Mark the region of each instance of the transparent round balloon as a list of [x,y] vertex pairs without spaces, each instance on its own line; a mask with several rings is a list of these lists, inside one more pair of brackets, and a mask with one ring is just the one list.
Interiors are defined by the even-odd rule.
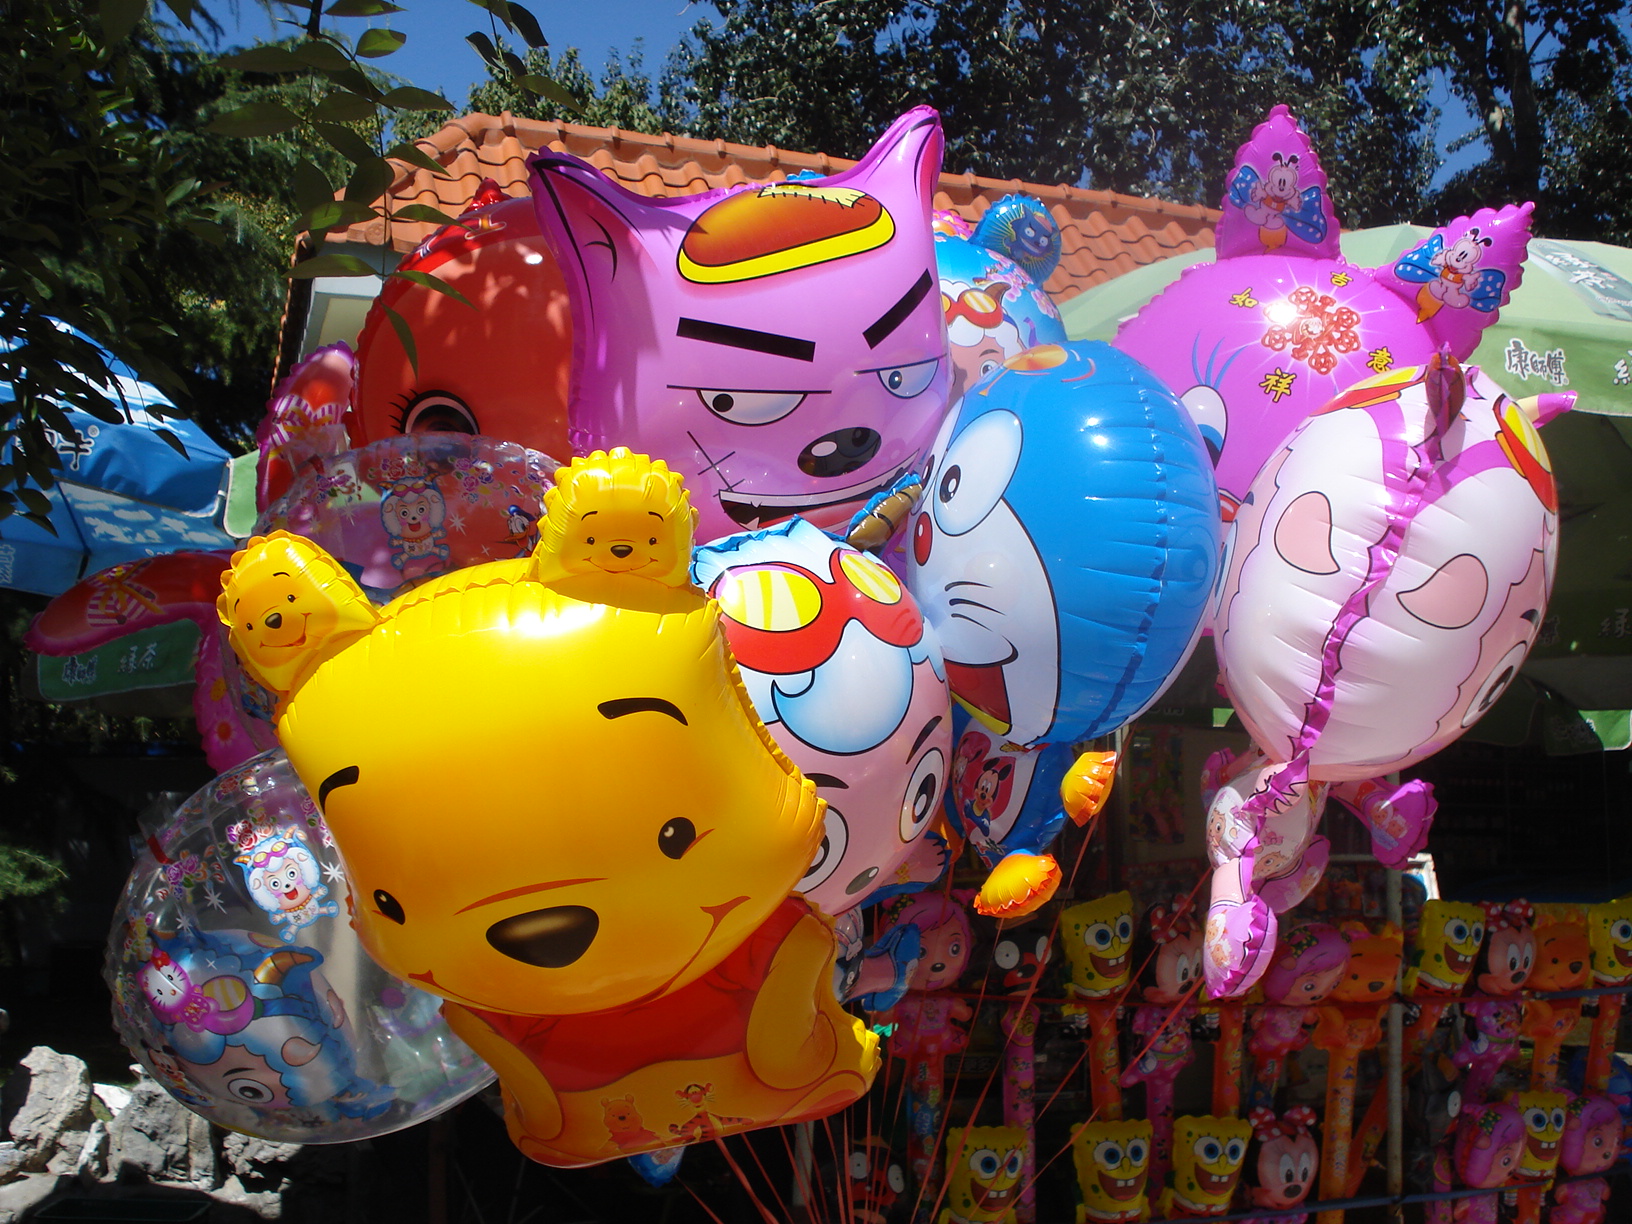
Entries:
[[383,602],[431,578],[467,566],[528,555],[537,542],[536,523],[558,462],[538,451],[487,436],[450,432],[428,432],[391,437],[341,454],[313,457],[295,476],[288,490],[257,521],[257,535],[279,528],[311,539],[350,568],[373,597]]
[[319,812],[280,751],[274,749],[215,779],[148,835],[117,906],[104,968],[113,996],[113,1022],[130,1051],[174,1097],[213,1123],[280,1142],[315,1143],[351,1141],[388,1133],[438,1114],[492,1082],[492,1071],[450,1030],[440,1016],[440,1000],[391,976],[368,959],[348,922],[349,900],[340,858]]

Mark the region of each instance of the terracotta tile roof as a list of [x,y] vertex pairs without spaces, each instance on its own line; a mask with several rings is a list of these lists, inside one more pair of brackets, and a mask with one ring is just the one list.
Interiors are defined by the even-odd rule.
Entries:
[[[424,202],[455,214],[464,207],[483,178],[493,178],[509,196],[527,193],[526,156],[543,147],[585,158],[629,190],[651,196],[689,194],[742,182],[779,180],[800,169],[832,174],[855,164],[851,161],[817,154],[517,118],[507,111],[498,117],[476,113],[457,119],[418,144],[451,175],[443,180],[403,162],[387,195],[395,206]],[[1064,257],[1046,287],[1061,302],[1096,284],[1168,256],[1212,245],[1218,211],[1111,193],[943,173],[935,207],[954,209],[973,222],[1000,197],[1018,190],[1040,199],[1062,227]],[[391,225],[390,246],[401,253],[414,249],[433,229],[428,224],[395,222]],[[385,223],[375,221],[330,233],[327,240],[385,245]]]

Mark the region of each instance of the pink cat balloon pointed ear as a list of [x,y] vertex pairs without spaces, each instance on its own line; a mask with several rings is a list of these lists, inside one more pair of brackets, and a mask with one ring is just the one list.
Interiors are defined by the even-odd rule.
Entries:
[[936,111],[922,106],[900,117],[856,166],[826,178],[744,185],[673,198],[640,197],[614,184],[586,161],[548,151],[531,158],[532,188],[542,229],[567,277],[576,322],[569,431],[579,453],[619,443],[650,454],[684,475],[699,512],[699,540],[802,516],[823,528],[842,528],[871,498],[920,466],[947,406],[948,364],[929,213],[944,144]]

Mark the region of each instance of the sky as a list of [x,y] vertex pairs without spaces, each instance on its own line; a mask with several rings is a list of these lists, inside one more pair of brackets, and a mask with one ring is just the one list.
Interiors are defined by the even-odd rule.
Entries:
[[[670,49],[700,20],[719,21],[718,12],[705,0],[533,0],[527,5],[538,19],[554,55],[576,46],[591,76],[598,77],[611,52],[627,55],[640,38],[646,73],[656,78]],[[373,25],[404,32],[408,39],[399,51],[375,64],[418,86],[442,93],[457,107],[462,107],[472,86],[487,75],[479,55],[463,39],[472,31],[490,32],[490,14],[468,0],[402,0],[407,11],[384,18],[331,20],[353,37]],[[1433,179],[1436,185],[1486,156],[1482,141],[1453,154],[1444,154],[1444,145],[1474,125],[1471,115],[1442,88],[1436,89],[1432,101],[1443,110],[1436,136],[1444,163]],[[267,5],[253,0],[235,0],[232,6],[211,7],[226,28],[223,48],[291,34],[289,25],[275,25]],[[305,3],[296,6],[295,19],[304,21]],[[290,11],[286,4],[271,3],[280,16]],[[1257,116],[1242,126],[1248,132]]]
[[[537,18],[554,55],[576,46],[590,75],[597,77],[611,50],[627,54],[640,38],[647,72],[655,77],[669,51],[699,20],[718,19],[711,4],[677,0],[526,0],[526,6]],[[391,56],[375,61],[378,66],[419,86],[440,92],[457,106],[464,104],[471,86],[486,76],[482,60],[464,38],[475,30],[490,34],[490,14],[466,0],[403,0],[404,13],[373,19],[327,19],[352,37],[374,25],[407,34],[405,46]],[[287,25],[274,26],[274,18],[255,0],[236,0],[234,11],[212,5],[211,12],[227,28],[222,46],[247,45],[261,39],[287,36],[294,31]],[[301,4],[292,18],[303,22],[306,5]],[[274,4],[280,17],[288,12],[288,5]]]

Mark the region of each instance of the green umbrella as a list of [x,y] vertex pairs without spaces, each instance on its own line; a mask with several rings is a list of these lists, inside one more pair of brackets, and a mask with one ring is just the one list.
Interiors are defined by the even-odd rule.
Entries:
[[[1579,411],[1632,418],[1632,250],[1599,243],[1532,239],[1523,280],[1471,359],[1494,376],[1503,387],[1519,397],[1554,390],[1576,390]],[[1152,263],[1080,294],[1059,308],[1069,338],[1111,340],[1119,324],[1177,278],[1185,267],[1214,257],[1210,248]],[[1426,227],[1395,225],[1343,233],[1341,243],[1344,256],[1361,267],[1379,267],[1391,262],[1434,232]]]

